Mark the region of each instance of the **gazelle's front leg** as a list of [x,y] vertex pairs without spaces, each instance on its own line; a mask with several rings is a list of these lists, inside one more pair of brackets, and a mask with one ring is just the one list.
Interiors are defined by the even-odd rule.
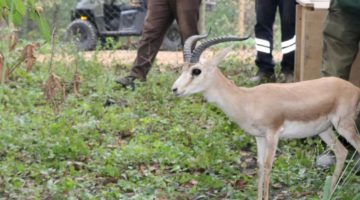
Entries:
[[270,130],[271,131],[267,131],[265,139],[266,139],[266,148],[264,162],[264,199],[267,200],[269,199],[269,193],[270,177],[273,163],[277,147],[280,133],[278,131],[274,131]]
[[257,196],[257,200],[261,200],[263,199],[264,189],[263,191],[264,183],[264,161],[265,157],[266,141],[265,137],[256,137],[257,150],[257,154],[258,172],[258,179]]

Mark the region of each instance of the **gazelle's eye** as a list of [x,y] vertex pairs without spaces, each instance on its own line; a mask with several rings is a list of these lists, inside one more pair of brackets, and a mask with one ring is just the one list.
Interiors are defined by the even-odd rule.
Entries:
[[192,71],[192,75],[195,76],[197,76],[201,74],[201,70],[197,68],[194,68]]

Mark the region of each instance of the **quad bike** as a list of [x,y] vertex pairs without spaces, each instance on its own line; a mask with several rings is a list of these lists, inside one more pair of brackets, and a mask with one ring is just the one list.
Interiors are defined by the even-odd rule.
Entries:
[[[112,37],[116,40],[122,36],[141,36],[147,9],[147,0],[79,0],[76,4],[75,9],[71,11],[71,22],[67,28],[66,32],[67,38],[72,39],[79,50],[94,50],[98,42],[104,43],[107,37]],[[177,24],[173,23],[167,32],[162,45],[162,48],[168,50],[177,50],[181,49],[181,38],[179,33]]]

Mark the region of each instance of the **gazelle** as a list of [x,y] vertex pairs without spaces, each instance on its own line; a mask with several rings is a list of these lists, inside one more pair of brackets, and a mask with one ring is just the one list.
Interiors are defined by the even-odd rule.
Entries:
[[184,55],[186,63],[181,74],[172,87],[173,92],[177,97],[186,96],[196,93],[202,93],[208,102],[213,102],[233,121],[239,125],[244,131],[256,138],[258,170],[258,188],[257,199],[269,199],[269,193],[270,175],[279,138],[303,138],[318,135],[334,151],[336,158],[336,164],[332,179],[332,191],[340,175],[344,165],[348,151],[339,141],[333,130],[334,127],[360,154],[360,138],[356,130],[355,120],[360,108],[360,89],[348,82],[335,77],[324,78],[296,83],[272,84],[265,84],[250,88],[238,87],[231,81],[226,78],[216,66],[232,49],[227,47],[210,60],[203,62],[199,62],[200,54],[210,46],[224,41],[243,40],[247,38],[226,37],[213,39],[203,43],[191,52],[191,46],[195,40],[203,39],[207,35],[191,36],[186,42],[184,48]]

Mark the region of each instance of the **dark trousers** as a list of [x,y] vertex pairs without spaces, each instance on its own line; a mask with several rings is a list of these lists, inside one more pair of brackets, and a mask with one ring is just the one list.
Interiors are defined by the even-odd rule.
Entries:
[[142,38],[137,52],[137,56],[134,62],[130,75],[142,80],[146,80],[146,76],[150,70],[152,63],[153,63],[161,45],[167,30],[174,20],[178,22],[182,43],[190,36],[197,34],[199,34],[198,29],[199,11],[201,0],[148,0],[148,9],[143,32]]
[[260,71],[269,72],[274,72],[274,63],[272,54],[273,46],[273,27],[277,8],[279,8],[280,17],[281,23],[281,36],[282,44],[281,44],[283,56],[281,64],[282,72],[286,72],[290,73],[293,72],[294,66],[295,35],[295,7],[296,3],[295,0],[256,0],[256,16],[257,22],[255,26],[256,46],[257,52],[257,56],[255,62],[258,67]]
[[359,47],[360,39],[360,24],[359,17],[354,15],[349,14],[335,7],[330,7],[329,13],[326,19],[324,25],[323,36],[323,49],[322,72],[323,76],[334,76],[339,77],[348,81],[350,76],[351,67],[357,55]]

